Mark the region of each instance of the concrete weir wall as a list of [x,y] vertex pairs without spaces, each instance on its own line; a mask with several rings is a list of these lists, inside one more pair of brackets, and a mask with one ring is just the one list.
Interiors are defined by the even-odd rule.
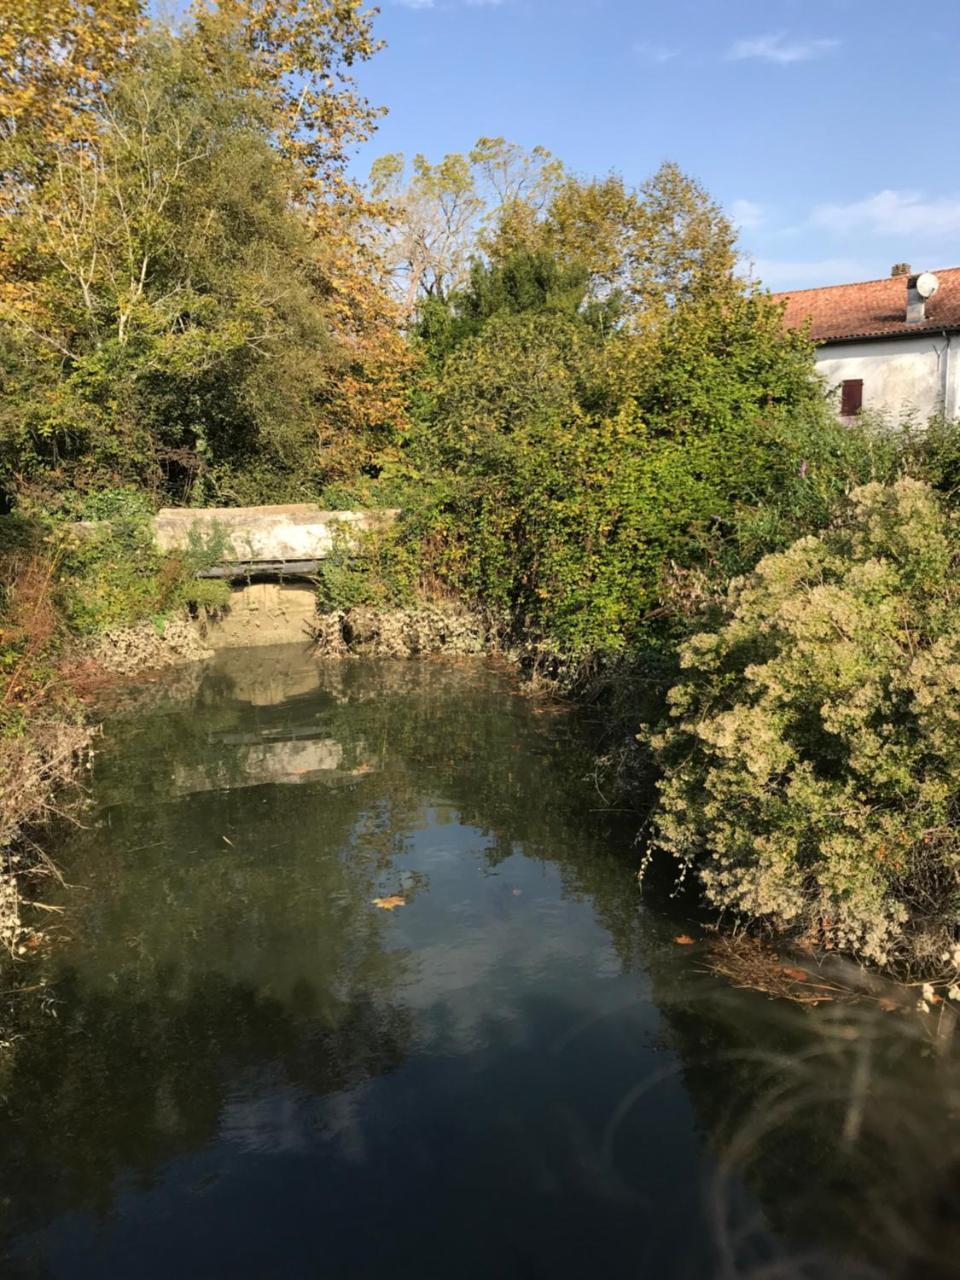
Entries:
[[162,509],[154,519],[155,541],[162,551],[186,549],[192,539],[216,537],[223,539],[222,561],[210,571],[210,576],[227,578],[234,582],[230,605],[221,616],[208,624],[205,640],[212,649],[306,641],[316,622],[316,597],[312,582],[297,576],[315,572],[320,562],[331,554],[338,538],[349,546],[352,538],[392,523],[399,513],[394,510],[370,511],[327,511],[309,503],[248,508],[201,509]]
[[311,638],[317,619],[316,596],[314,588],[309,582],[284,582],[260,581],[234,585],[229,606],[220,616],[208,622],[205,639],[210,648],[217,650],[228,648],[303,642]]
[[215,571],[217,576],[240,577],[267,573],[280,575],[285,567],[291,572],[306,571],[331,554],[338,536],[349,544],[351,537],[389,525],[398,515],[397,510],[351,511],[329,511],[312,504],[291,504],[280,506],[210,509],[162,509],[154,519],[155,540],[161,551],[185,549],[193,537],[220,537],[224,543],[222,562]]

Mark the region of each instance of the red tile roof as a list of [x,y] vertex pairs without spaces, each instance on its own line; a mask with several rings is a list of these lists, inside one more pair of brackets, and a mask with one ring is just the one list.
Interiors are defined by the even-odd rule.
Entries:
[[907,276],[890,277],[878,280],[777,293],[773,297],[786,302],[785,323],[791,328],[799,328],[810,320],[812,338],[819,343],[835,340],[906,335],[960,328],[960,267],[935,271],[941,287],[926,303],[926,321],[910,324],[906,322],[907,292]]

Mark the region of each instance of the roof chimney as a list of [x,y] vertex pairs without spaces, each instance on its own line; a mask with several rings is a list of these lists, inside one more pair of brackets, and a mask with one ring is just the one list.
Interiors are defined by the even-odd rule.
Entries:
[[915,275],[910,275],[907,280],[907,295],[906,324],[919,324],[926,322],[926,301],[939,289],[939,282],[936,276],[928,272]]
[[890,272],[892,278],[903,276],[908,276],[912,274],[912,266],[908,263],[901,262],[893,265]]

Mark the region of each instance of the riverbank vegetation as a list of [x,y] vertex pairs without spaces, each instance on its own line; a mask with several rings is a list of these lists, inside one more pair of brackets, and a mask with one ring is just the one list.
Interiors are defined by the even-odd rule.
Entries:
[[[960,769],[950,704],[956,686],[955,502],[960,436],[948,422],[917,434],[833,417],[805,335],[783,329],[780,309],[739,260],[733,224],[694,180],[668,162],[640,186],[574,174],[550,153],[484,137],[466,154],[379,158],[365,184],[351,178],[350,160],[373,133],[379,111],[358,94],[351,71],[377,51],[373,16],[356,1],[210,0],[170,29],[130,0],[22,2],[0,7],[0,482],[9,546],[3,555],[3,790],[16,794],[37,717],[80,724],[60,670],[65,646],[114,626],[224,603],[222,588],[196,580],[207,546],[173,558],[153,551],[146,521],[161,504],[201,507],[306,500],[329,506],[400,506],[403,518],[359,560],[336,556],[322,574],[321,599],[330,610],[452,596],[503,620],[504,634],[605,709],[608,765],[623,787],[657,769],[662,780],[646,852],[665,849],[717,910],[953,985],[960,885],[954,836]],[[82,535],[67,527],[90,518],[107,523]]]
[[859,953],[880,964],[896,959],[919,962],[930,972],[951,969],[958,909],[957,779],[960,774],[960,639],[957,579],[960,525],[927,485],[907,478],[886,486],[875,483],[854,490],[829,528],[762,559],[754,572],[730,583],[713,629],[696,633],[681,645],[681,676],[670,693],[667,726],[650,739],[662,769],[656,841],[699,877],[708,901],[723,911],[802,930],[818,945]]

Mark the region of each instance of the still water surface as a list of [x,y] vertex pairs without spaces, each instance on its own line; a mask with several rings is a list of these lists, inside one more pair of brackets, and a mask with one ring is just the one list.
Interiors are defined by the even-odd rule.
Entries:
[[[727,987],[704,971],[701,951],[674,943],[676,934],[701,931],[676,904],[644,902],[636,883],[635,823],[603,813],[582,731],[568,716],[539,713],[491,667],[367,662],[319,663],[297,648],[230,653],[120,702],[106,721],[84,828],[67,835],[57,857],[70,885],[58,944],[41,963],[50,990],[0,1076],[0,1270],[5,1276],[79,1278],[534,1278],[927,1276],[957,1274],[943,1258],[956,1187],[956,1074],[920,1041],[853,1010],[794,1010]],[[373,900],[402,899],[392,911]]]

